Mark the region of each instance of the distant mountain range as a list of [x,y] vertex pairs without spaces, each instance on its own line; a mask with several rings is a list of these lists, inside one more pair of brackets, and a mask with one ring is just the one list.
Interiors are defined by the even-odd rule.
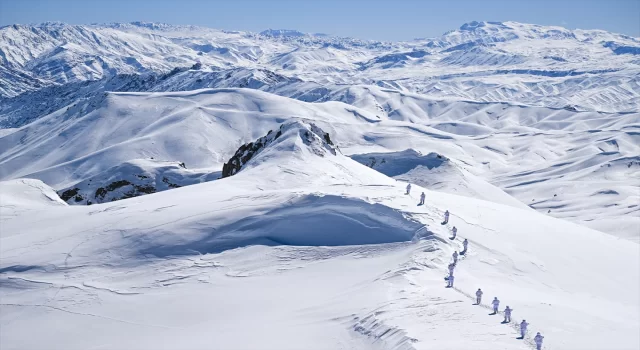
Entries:
[[[260,33],[225,31],[193,26],[178,26],[156,23],[133,22],[124,24],[69,25],[62,23],[45,23],[38,25],[11,25],[0,28],[0,96],[10,98],[25,92],[93,81],[98,89],[125,75],[136,75],[123,80],[160,80],[168,74],[174,75],[171,84],[145,83],[135,88],[156,91],[218,86],[258,88],[287,96],[293,95],[281,87],[283,81],[307,83],[317,93],[317,87],[330,87],[336,84],[364,84],[434,96],[486,102],[505,102],[552,107],[574,106],[579,109],[609,112],[634,111],[640,109],[640,39],[599,30],[577,30],[512,22],[470,22],[437,38],[400,42],[382,42],[334,37],[322,34],[307,34],[293,30],[266,30]],[[297,95],[305,95],[306,90],[296,86]],[[110,86],[130,91],[126,86]],[[197,66],[197,72],[184,71]],[[138,84],[127,81],[122,84]]]

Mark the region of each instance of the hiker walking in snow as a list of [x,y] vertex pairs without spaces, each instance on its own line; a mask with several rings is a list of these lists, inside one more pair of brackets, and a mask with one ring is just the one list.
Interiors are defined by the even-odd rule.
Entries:
[[452,230],[453,235],[452,238],[453,239],[455,239],[457,234],[457,228],[454,226]]
[[448,265],[449,274],[452,275],[454,271],[455,265],[456,264],[452,263]]
[[475,296],[476,294],[476,299],[477,303],[475,304],[479,305],[481,304],[481,300],[483,293],[481,289],[480,288],[476,291]]
[[425,197],[426,197],[424,192],[422,192],[420,197],[420,201],[419,205],[424,205],[425,203]]
[[409,183],[406,188],[406,195],[409,195],[411,190],[411,184]]
[[444,221],[440,224],[444,225],[447,224],[449,220],[449,216],[450,214],[448,210],[446,210],[444,214]]
[[453,273],[452,275],[451,273],[448,277],[447,282],[448,280],[448,284],[447,286],[448,288],[452,288],[453,287],[454,279]]
[[526,332],[528,324],[525,319],[520,324],[520,330],[521,338],[524,339]]
[[468,240],[465,238],[462,244],[463,244],[463,252],[462,250],[461,255],[464,255],[466,253],[468,246]]
[[511,321],[511,312],[514,310],[507,306],[504,311],[504,317],[505,315],[504,322],[505,323],[507,323]]
[[497,314],[498,312],[499,304],[500,302],[497,297],[494,297],[493,301],[492,302],[493,310],[493,314]]
[[453,258],[453,263],[454,265],[457,264],[458,254],[457,250],[456,252],[455,250],[452,256]]
[[541,350],[542,346],[542,341],[543,343],[544,336],[542,336],[538,331],[535,337],[534,336],[534,341],[536,344],[536,348],[537,350]]

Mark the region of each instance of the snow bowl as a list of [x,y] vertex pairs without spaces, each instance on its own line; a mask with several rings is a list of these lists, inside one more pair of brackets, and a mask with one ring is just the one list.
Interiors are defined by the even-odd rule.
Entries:
[[424,155],[413,149],[408,149],[403,151],[383,153],[370,153],[351,155],[350,158],[377,171],[390,177],[394,177],[400,175],[405,174],[421,166],[430,169],[437,168],[445,165],[449,165],[449,159],[436,153],[431,153]]
[[268,209],[263,212],[255,212],[251,215],[216,227],[193,240],[186,240],[175,231],[170,234],[157,232],[151,235],[161,239],[163,243],[146,234],[141,237],[145,242],[138,241],[139,253],[163,257],[174,255],[217,253],[232,249],[253,245],[331,246],[364,245],[411,241],[418,230],[424,228],[422,224],[406,217],[399,211],[380,204],[372,204],[359,199],[328,195],[324,196],[304,195],[284,203],[280,206]]

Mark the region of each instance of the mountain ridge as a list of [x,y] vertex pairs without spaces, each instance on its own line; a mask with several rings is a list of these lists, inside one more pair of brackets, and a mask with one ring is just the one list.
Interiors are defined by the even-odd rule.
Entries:
[[[166,74],[177,68],[182,69],[196,65],[205,71],[219,71],[239,68],[262,70],[324,86],[328,84],[373,84],[393,86],[397,89],[438,96],[456,96],[475,101],[516,102],[553,107],[579,105],[591,110],[614,111],[634,111],[640,108],[636,101],[640,95],[637,84],[640,68],[635,59],[640,43],[638,38],[597,30],[574,30],[514,22],[469,22],[436,38],[404,42],[384,42],[274,30],[265,34],[156,23],[133,22],[95,25],[69,25],[62,23],[45,23],[33,26],[13,25],[0,29],[0,58],[5,69],[0,76],[0,92],[5,98],[40,89],[27,81],[38,81],[41,87],[112,78],[119,74]],[[591,77],[571,78],[574,71],[599,72],[596,80]],[[529,84],[511,84],[512,76],[530,79]],[[496,78],[503,79],[502,87],[493,83]],[[26,81],[15,86],[12,81]]]

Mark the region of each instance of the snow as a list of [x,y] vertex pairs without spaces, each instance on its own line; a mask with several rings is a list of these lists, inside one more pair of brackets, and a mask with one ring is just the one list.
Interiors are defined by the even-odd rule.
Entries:
[[[152,74],[159,81],[174,68],[187,69],[199,62],[207,76],[183,75],[178,83],[163,86],[164,91],[191,85],[191,89],[207,87],[248,87],[243,79],[220,79],[241,69],[249,72],[262,71],[326,88],[334,84],[359,84],[376,85],[443,98],[452,96],[478,102],[505,102],[559,108],[572,104],[588,110],[612,112],[637,111],[639,94],[637,53],[640,47],[639,38],[596,30],[569,30],[564,28],[512,22],[471,22],[435,38],[393,43],[307,34],[292,30],[266,30],[259,34],[246,32],[224,31],[200,27],[134,22],[84,26],[59,23],[45,23],[38,25],[13,25],[0,28],[0,49],[4,52],[0,77],[0,91],[4,97],[14,97],[26,91],[37,91],[42,87],[97,80],[108,81],[118,74]],[[224,81],[222,85],[206,85],[209,80]]]
[[[504,104],[436,100],[417,94],[402,93],[375,87],[355,86],[335,91],[341,102],[308,103],[251,89],[205,89],[182,92],[156,93],[111,93],[99,95],[59,110],[0,137],[0,179],[38,178],[60,192],[95,178],[107,185],[116,180],[112,173],[132,161],[141,160],[153,161],[144,171],[159,173],[162,162],[185,163],[191,175],[179,175],[194,179],[175,185],[185,185],[213,179],[202,175],[218,173],[240,145],[256,140],[293,117],[312,121],[329,133],[344,154],[390,153],[413,149],[423,154],[436,153],[453,160],[454,167],[423,173],[418,169],[405,178],[449,192],[516,206],[529,205],[543,213],[570,220],[634,241],[640,240],[637,229],[640,171],[637,155],[640,151],[634,125],[640,123],[640,113],[606,114]],[[93,195],[100,186],[88,186],[88,193]],[[141,171],[129,170],[128,176],[133,177]],[[56,152],[42,152],[53,148]]]
[[[311,124],[293,121],[279,139],[249,161],[250,166],[227,178],[107,204],[51,208],[34,219],[24,214],[2,223],[1,242],[2,348],[47,348],[52,342],[70,348],[98,347],[271,349],[275,348],[424,349],[431,348],[528,349],[532,334],[520,342],[514,325],[502,325],[500,316],[488,316],[487,308],[472,305],[471,293],[482,286],[486,300],[495,295],[514,309],[514,322],[526,317],[532,332],[543,332],[547,348],[611,349],[610,339],[616,339],[616,349],[638,348],[639,256],[636,244],[528,210],[429,190],[414,185],[414,193],[427,192],[427,204],[418,207],[416,195],[404,195],[404,185],[337,152],[316,153],[319,140],[307,143],[304,137]],[[450,224],[459,227],[459,239],[470,238],[469,252],[458,263],[455,289],[444,288],[443,277],[452,252],[460,247],[459,241],[449,241],[449,226],[439,225],[445,207],[451,211]],[[36,337],[27,336],[34,326],[43,331]],[[626,274],[612,273],[624,265]]]
[[47,208],[51,206],[62,206],[66,205],[58,196],[53,189],[48,186],[41,181],[33,179],[20,179],[0,182],[0,206],[2,209],[2,219],[6,217],[8,211],[24,209],[43,208]]
[[136,159],[108,169],[101,173],[58,191],[61,198],[71,204],[81,204],[86,205],[94,203],[103,203],[166,190],[208,181],[214,181],[220,177],[220,172],[210,172],[186,169],[185,163],[156,161],[149,159]]
[[355,160],[395,179],[434,190],[476,198],[521,208],[529,209],[526,205],[494,186],[466,171],[463,167],[440,155],[433,153],[423,155],[416,151],[411,149],[398,152],[361,154],[350,156]]
[[[86,25],[38,24],[0,27],[0,349],[50,349],[52,344],[67,349],[365,349],[388,350],[464,349],[532,349],[535,331],[545,335],[544,349],[640,349],[640,187],[639,38],[596,30],[577,30],[512,22],[471,22],[435,38],[393,43],[368,41],[279,29],[253,33],[143,22]],[[445,288],[444,277],[454,251],[461,251],[463,239],[469,239],[469,251],[458,259],[454,288]],[[512,323],[502,324],[502,315],[490,315],[489,301],[495,296],[514,310]],[[526,318],[530,333],[520,340],[517,324]],[[477,288],[484,290],[483,305],[473,305]],[[451,213],[449,223],[442,225],[445,209]],[[418,204],[423,191],[427,202]]]

